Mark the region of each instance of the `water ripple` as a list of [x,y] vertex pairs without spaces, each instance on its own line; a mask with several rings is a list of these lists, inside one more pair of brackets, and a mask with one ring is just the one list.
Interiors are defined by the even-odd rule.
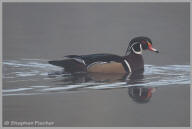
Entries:
[[9,60],[3,61],[3,96],[25,95],[29,95],[42,94],[53,92],[62,93],[72,91],[93,90],[110,89],[130,87],[136,86],[151,87],[173,86],[184,85],[190,85],[190,65],[169,65],[163,66],[149,65],[145,65],[145,70],[143,75],[141,76],[132,77],[132,75],[112,74],[78,74],[74,75],[68,74],[61,74],[62,68],[48,64],[46,60],[34,59],[24,59],[20,60]]

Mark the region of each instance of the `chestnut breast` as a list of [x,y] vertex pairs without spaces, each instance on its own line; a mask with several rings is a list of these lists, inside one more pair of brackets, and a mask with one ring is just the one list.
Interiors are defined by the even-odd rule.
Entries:
[[133,53],[129,54],[130,55],[124,57],[129,63],[131,67],[132,71],[133,72],[140,71],[144,71],[144,63],[143,56],[139,54],[136,54]]

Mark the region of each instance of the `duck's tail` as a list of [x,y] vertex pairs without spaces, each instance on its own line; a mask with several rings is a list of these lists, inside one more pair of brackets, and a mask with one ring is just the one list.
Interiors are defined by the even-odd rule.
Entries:
[[86,66],[83,64],[73,59],[68,59],[64,60],[58,60],[48,61],[49,64],[56,65],[56,66],[63,67],[65,72],[73,73],[76,72],[86,72]]

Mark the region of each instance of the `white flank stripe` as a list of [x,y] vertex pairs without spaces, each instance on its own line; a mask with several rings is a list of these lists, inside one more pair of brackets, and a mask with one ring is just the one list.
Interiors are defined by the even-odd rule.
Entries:
[[129,70],[129,72],[132,72],[131,68],[128,62],[126,61],[128,60],[124,60],[124,61],[126,64]]

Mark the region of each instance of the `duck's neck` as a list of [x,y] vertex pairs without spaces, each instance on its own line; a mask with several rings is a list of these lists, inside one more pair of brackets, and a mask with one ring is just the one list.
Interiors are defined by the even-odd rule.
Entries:
[[142,54],[137,54],[133,51],[132,51],[127,55],[123,57],[129,62],[129,63],[133,71],[141,70],[142,72],[144,69],[144,62]]
[[142,55],[142,49],[139,51],[135,51],[133,48],[132,51],[134,54]]
[[132,53],[142,55],[142,53],[143,49],[141,44],[137,43],[133,44],[133,45],[128,47],[125,55],[128,55]]
[[140,51],[135,51],[134,49],[132,50],[128,53],[126,53],[125,57],[132,55],[138,55],[142,56],[142,50]]

